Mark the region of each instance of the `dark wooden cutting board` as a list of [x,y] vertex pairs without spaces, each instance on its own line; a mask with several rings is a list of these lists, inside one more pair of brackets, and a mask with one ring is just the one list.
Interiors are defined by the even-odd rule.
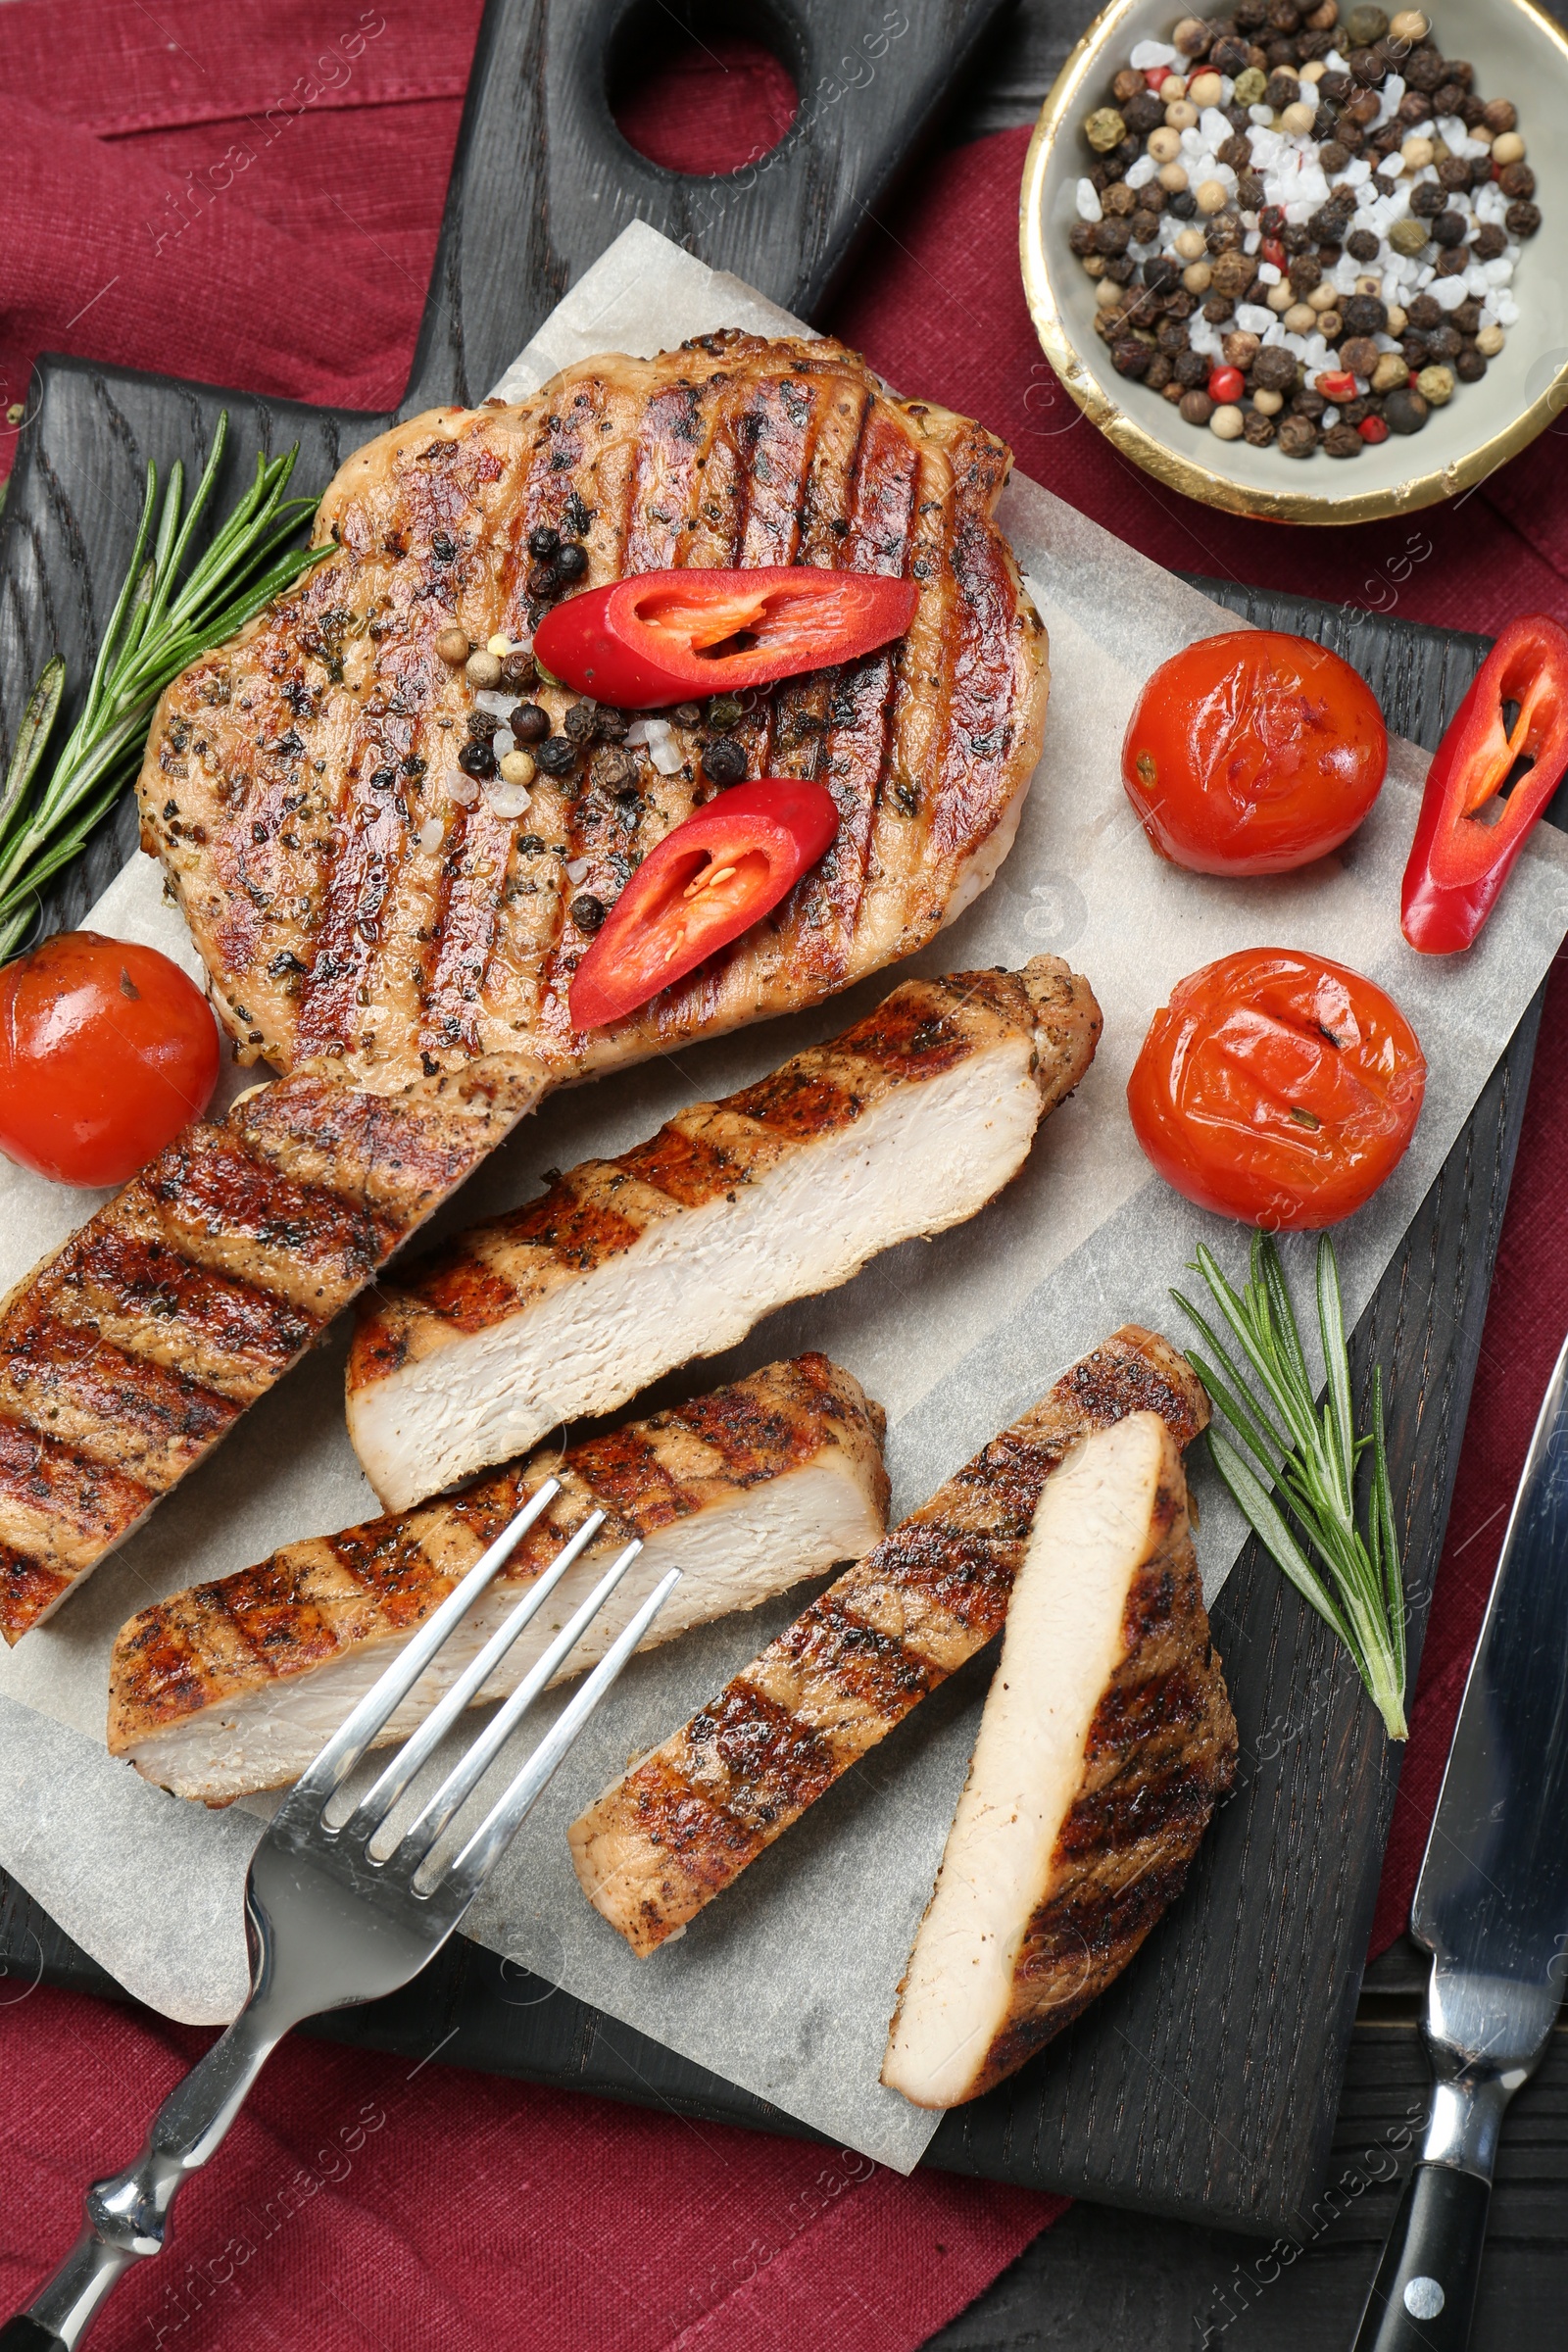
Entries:
[[[1122,1979],[1073,2030],[1006,2086],[943,2122],[926,2161],[946,2168],[1272,2233],[1304,2216],[1326,2162],[1399,1761],[1330,1637],[1251,1546],[1214,1612],[1243,1740],[1242,1785],[1207,1838],[1186,1894]],[[643,218],[806,317],[819,309],[852,249],[857,228],[927,127],[997,0],[925,0],[905,10],[782,0],[744,20],[779,48],[803,94],[803,121],[754,173],[695,183],[647,164],[621,141],[610,114],[605,65],[643,23],[676,13],[633,0],[492,0],[481,36],[414,377],[402,413],[439,400],[480,398],[576,276],[632,218]],[[228,497],[260,449],[301,443],[300,487],[323,486],[343,456],[384,421],[64,361],[44,361],[0,535],[0,750],[8,744],[31,679],[56,650],[82,681],[132,539],[145,462],[201,464],[220,407],[231,412]],[[1412,1598],[1411,1681],[1442,1543],[1540,1012],[1539,998],[1514,1037],[1360,1325],[1351,1351],[1363,1393],[1375,1357],[1391,1379],[1391,1457]],[[460,1942],[393,1999],[322,2022],[333,2036],[783,2132],[792,2119],[476,1946]],[[1233,611],[1322,639],[1362,669],[1396,729],[1432,747],[1479,662],[1486,641],[1199,580]],[[0,1879],[0,1959],[16,1989],[38,1977],[112,1996],[120,1989],[14,1886]],[[77,921],[133,849],[128,801],[49,900],[49,927]]]

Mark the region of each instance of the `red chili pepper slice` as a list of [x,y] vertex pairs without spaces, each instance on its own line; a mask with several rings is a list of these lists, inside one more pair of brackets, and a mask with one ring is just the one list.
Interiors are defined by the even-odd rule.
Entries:
[[635,1009],[760,920],[822,856],[837,833],[840,813],[823,786],[801,780],[765,779],[735,787],[679,825],[644,859],[618,898],[569,984],[568,1006],[574,1029],[601,1027]]
[[654,708],[699,696],[732,692],[858,658],[907,631],[919,594],[913,580],[802,565],[741,569],[677,569],[641,574],[569,598],[551,610],[534,634],[535,655],[551,673],[577,691],[620,708]]
[[[1473,943],[1533,829],[1568,768],[1568,629],[1540,613],[1515,620],[1503,630],[1461,704],[1432,762],[1402,889],[1401,925],[1409,944],[1426,954],[1449,954]],[[1534,762],[1505,801],[1499,790],[1521,757]],[[1518,707],[1513,726],[1506,725],[1504,706]]]

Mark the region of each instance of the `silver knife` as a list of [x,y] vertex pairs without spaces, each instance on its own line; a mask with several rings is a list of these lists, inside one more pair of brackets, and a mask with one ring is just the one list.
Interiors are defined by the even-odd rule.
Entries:
[[1553,2026],[1568,1971],[1568,1347],[1565,1342],[1547,1388],[1511,1513],[1421,1870],[1411,1918],[1412,1935],[1434,1955],[1424,2032],[1435,2081],[1427,2137],[1386,2246],[1355,2341],[1355,2352],[1462,2352],[1468,2339],[1499,2132],[1508,2102],[1538,2065]]

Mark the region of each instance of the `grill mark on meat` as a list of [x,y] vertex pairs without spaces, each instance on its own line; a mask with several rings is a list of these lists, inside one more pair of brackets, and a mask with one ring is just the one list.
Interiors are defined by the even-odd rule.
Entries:
[[[736,1826],[738,1841],[754,1836],[760,1843],[780,1817],[808,1789],[813,1796],[825,1791],[841,1769],[833,1749],[797,1716],[741,1677],[725,1689],[711,1708],[700,1711],[687,1726],[682,1769],[688,1787],[706,1795],[709,1777],[723,1795],[710,1799],[713,1812]],[[670,1789],[676,1776],[672,1772],[662,1785]]]
[[[593,1552],[606,1558],[633,1535],[645,1538],[766,1476],[777,1476],[838,1445],[863,1452],[879,1445],[885,1422],[852,1379],[817,1353],[764,1368],[730,1388],[557,1453],[539,1453],[472,1482],[455,1495],[282,1548],[258,1565],[158,1601],[128,1622],[118,1638],[111,1674],[110,1745],[119,1754],[159,1729],[267,1683],[300,1674],[377,1635],[409,1631],[424,1621],[548,1475],[560,1480],[564,1492],[520,1543],[500,1574],[500,1586],[525,1590],[595,1507],[608,1513]],[[886,1507],[886,1479],[877,1461],[871,1483],[878,1510]],[[13,1570],[0,1548],[0,1599]],[[0,1508],[3,1512],[4,1425],[0,1423]]]
[[[704,1712],[711,1715],[753,1688],[789,1711],[834,1753],[835,1777],[890,1733],[912,1707],[1000,1630],[1044,1485],[1078,1437],[1145,1408],[1152,1390],[1165,1396],[1167,1425],[1178,1447],[1189,1443],[1208,1417],[1200,1386],[1178,1354],[1157,1336],[1129,1325],[1060,1377],[1041,1403],[994,1442],[805,1610]],[[570,1828],[574,1864],[589,1899],[643,1956],[691,1918],[761,1849],[738,1844],[725,1824],[746,1818],[747,1792],[705,1766],[701,1812],[682,1814],[677,1788],[690,1723],[614,1784]],[[812,1783],[773,1808],[762,1843],[779,1835],[821,1790]],[[680,1850],[664,1843],[664,1819],[681,1823]],[[714,1821],[711,1851],[704,1848],[697,1827]]]
[[322,1326],[537,1099],[538,1077],[523,1068],[480,1063],[459,1077],[425,1082],[403,1097],[367,1096],[307,1073],[235,1104],[221,1125],[194,1124],[12,1295],[0,1316],[0,1405],[47,1427],[0,1416],[0,1632],[12,1643],[54,1605],[230,1427],[240,1408],[270,1388]]
[[701,479],[700,467],[709,443],[710,418],[697,387],[687,379],[658,390],[651,399],[628,475],[624,526],[624,570],[626,574],[674,568],[679,561],[679,544],[691,500]]

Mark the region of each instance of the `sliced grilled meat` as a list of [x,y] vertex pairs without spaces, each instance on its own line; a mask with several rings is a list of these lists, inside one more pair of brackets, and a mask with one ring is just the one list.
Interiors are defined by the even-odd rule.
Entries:
[[835,1583],[702,1711],[607,1789],[568,1832],[574,1864],[587,1896],[641,1957],[689,1921],[913,1707],[1001,1629],[1043,1490],[1069,1448],[1090,1432],[1145,1410],[1158,1414],[1182,1446],[1207,1422],[1207,1400],[1185,1359],[1157,1335],[1128,1325],[1065,1372],[1037,1406],[1004,1432]]
[[[238,1048],[286,1069],[324,1056],[376,1089],[487,1053],[524,1052],[556,1076],[572,1076],[823,998],[921,945],[988,882],[1010,843],[1043,732],[1047,685],[1045,635],[991,514],[1010,462],[1006,448],[968,419],[889,396],[859,359],[829,339],[772,341],[729,332],[647,360],[612,355],[573,367],[521,406],[436,410],[384,433],[347,461],[324,498],[316,529],[340,550],[226,646],[204,657],[170,687],[156,713],[139,787],[145,845],[162,857]],[[913,577],[920,603],[906,638],[861,661],[785,682],[723,729],[745,748],[748,773],[821,777],[840,804],[842,830],[826,858],[768,919],[641,1012],[590,1037],[570,1031],[565,988],[590,936],[568,911],[574,897],[612,904],[636,864],[702,798],[706,721],[677,727],[678,772],[662,774],[647,750],[615,752],[613,784],[596,768],[591,708],[563,728],[571,698],[548,684],[527,692],[546,709],[565,772],[541,770],[521,816],[502,816],[459,760],[475,689],[434,651],[444,630],[528,641],[542,586],[526,542],[543,525],[584,549],[583,589],[655,568],[802,564]]]
[[480,1059],[461,1072],[416,1081],[394,1095],[366,1093],[304,1072],[240,1099],[222,1122],[194,1124],[7,1298],[0,1312],[0,1633],[13,1644],[55,1606],[212,1447],[538,1099],[540,1079],[518,1062]]
[[326,1539],[289,1544],[257,1567],[173,1595],[133,1617],[118,1638],[112,1666],[108,1745],[159,1786],[213,1804],[294,1780],[390,1661],[548,1475],[564,1490],[389,1723],[380,1744],[407,1738],[594,1507],[607,1511],[606,1524],[474,1703],[487,1703],[515,1688],[628,1539],[642,1537],[647,1552],[573,1653],[563,1679],[598,1661],[657,1576],[677,1565],[684,1576],[648,1638],[647,1647],[730,1611],[751,1607],[874,1542],[885,1522],[888,1484],[880,1453],[884,1418],[848,1373],[811,1353],[568,1450],[517,1463],[412,1515],[383,1517]]
[[1215,1804],[1234,1782],[1238,1739],[1190,1542],[1185,1475],[1171,1430],[1156,1414],[1139,1413],[1087,1436],[1062,1464],[1045,1492],[1009,1603],[1002,1653],[931,1901],[915,1938],[889,2039],[881,2080],[921,2107],[951,2107],[988,2091],[1068,2025],[1122,1970],[1180,1888]]
[[1074,1088],[1092,1059],[1102,1022],[1089,986],[1056,957],[1036,957],[1021,974],[974,972],[904,983],[868,1019],[721,1102],[696,1104],[617,1160],[585,1162],[511,1216],[477,1227],[365,1303],[348,1366],[349,1433],[381,1501],[399,1509],[536,1442],[555,1426],[612,1409],[676,1364],[729,1348],[773,1307],[845,1281],[877,1251],[972,1217],[1022,1166],[1038,1121]]

